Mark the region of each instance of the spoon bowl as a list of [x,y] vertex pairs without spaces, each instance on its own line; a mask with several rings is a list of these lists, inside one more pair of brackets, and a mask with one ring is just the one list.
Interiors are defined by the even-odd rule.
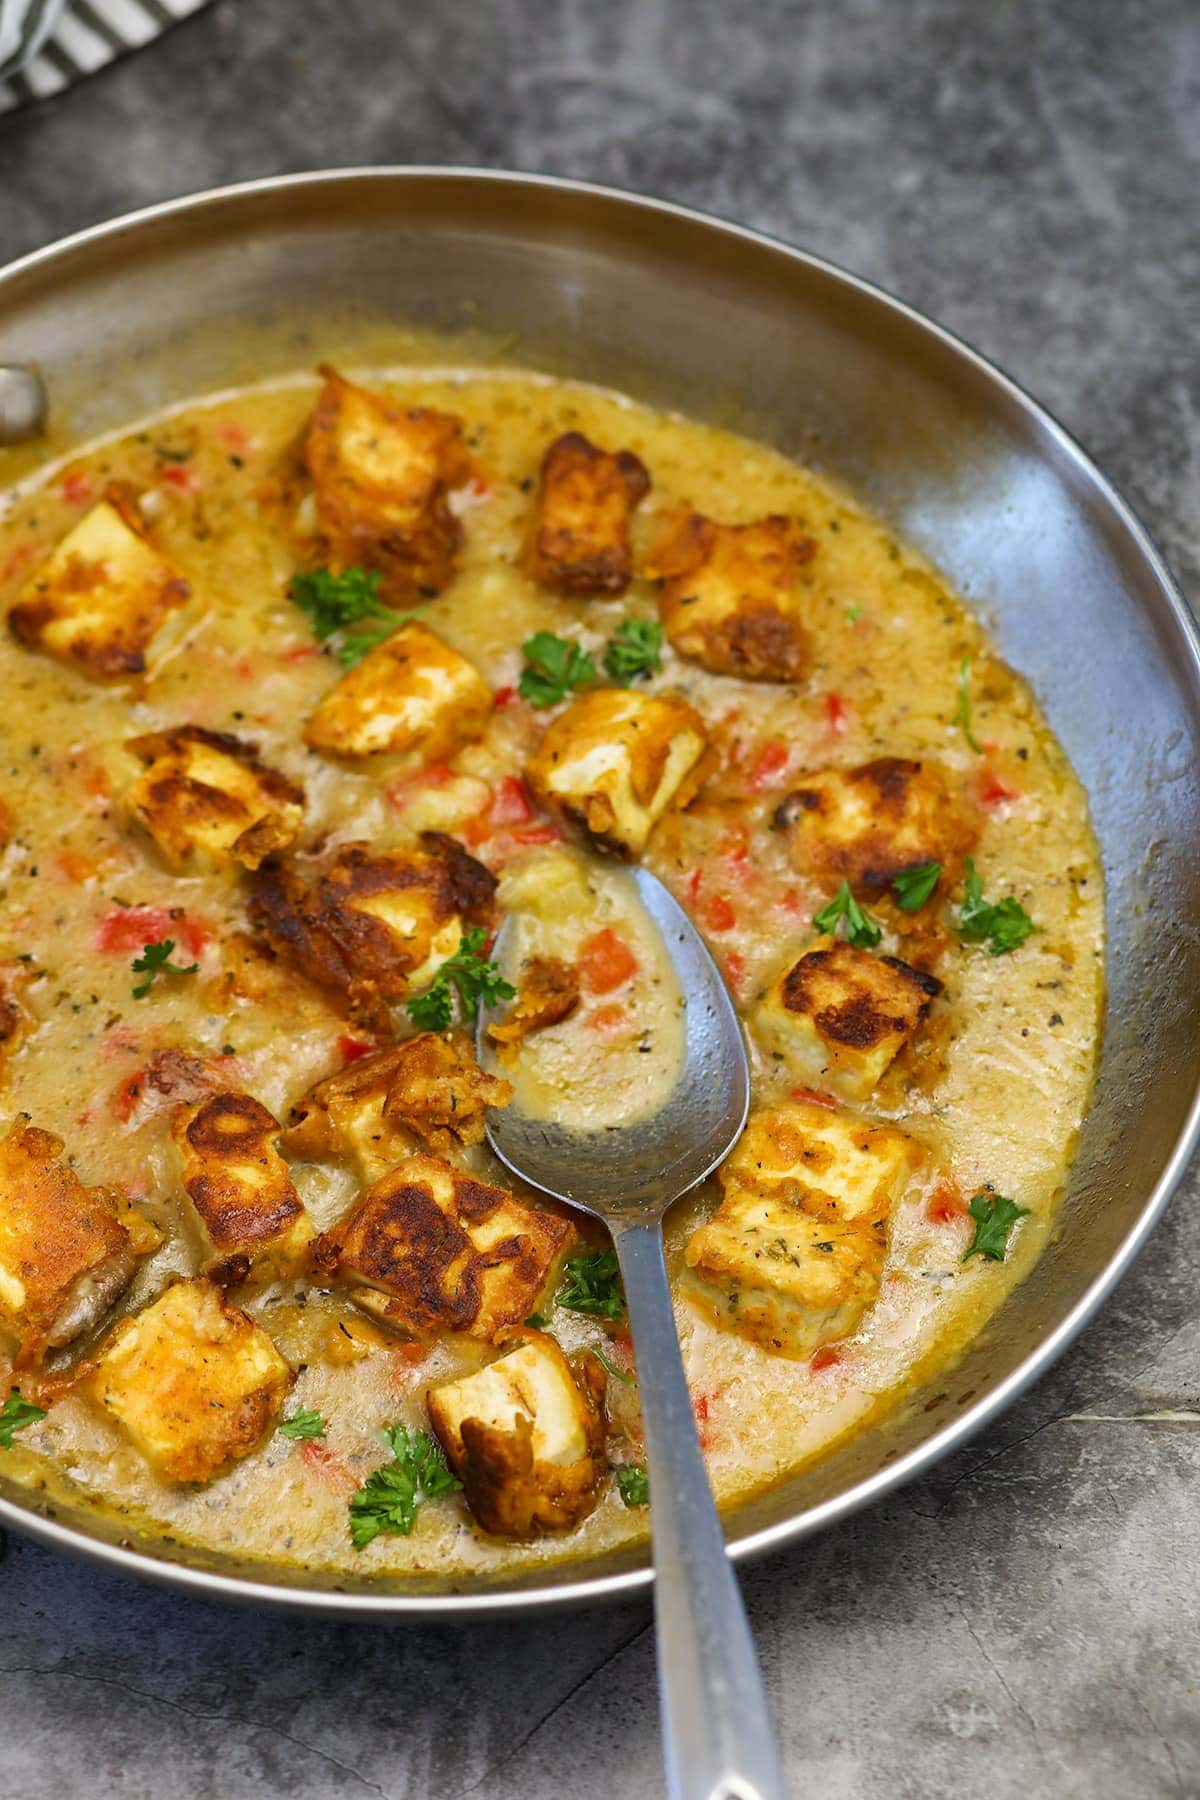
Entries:
[[[563,1120],[532,1119],[513,1106],[487,1113],[487,1135],[498,1157],[525,1182],[604,1221],[612,1232],[633,1336],[648,1467],[656,1589],[658,1666],[668,1793],[672,1800],[783,1800],[785,1789],[760,1671],[700,1449],[676,1328],[664,1252],[661,1218],[671,1203],[706,1178],[731,1150],[746,1122],[750,1096],[749,1066],[741,1027],[720,973],[690,919],[658,879],[640,867],[632,879],[676,972],[684,1000],[684,1058],[673,1089],[659,1110],[613,1127],[581,1132]],[[480,1017],[476,1044],[482,1067],[496,1067],[486,1014]],[[512,918],[502,926],[494,953],[502,959]]]

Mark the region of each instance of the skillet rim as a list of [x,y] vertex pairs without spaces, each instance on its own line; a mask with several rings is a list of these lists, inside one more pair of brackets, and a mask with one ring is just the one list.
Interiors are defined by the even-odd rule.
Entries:
[[[72,233],[0,267],[0,292],[13,281],[82,250],[150,223],[247,197],[350,181],[363,184],[458,180],[578,195],[673,219],[794,260],[845,287],[934,340],[1000,391],[1046,435],[1127,535],[1157,586],[1190,659],[1192,679],[1200,692],[1200,630],[1164,558],[1123,493],[1056,417],[1001,368],[952,331],[876,284],[777,236],[683,204],[616,187],[530,171],[452,165],[402,164],[299,171],[218,186],[142,207]],[[155,1557],[30,1510],[0,1495],[0,1522],[43,1544],[194,1595],[327,1617],[389,1619],[470,1619],[641,1599],[654,1582],[652,1566],[540,1588],[534,1585],[463,1593],[397,1594],[282,1585]],[[732,1560],[748,1560],[792,1544],[868,1506],[966,1443],[1046,1373],[1089,1322],[1140,1254],[1200,1144],[1200,1078],[1188,1112],[1164,1168],[1132,1225],[1103,1268],[1060,1322],[999,1384],[926,1439],[874,1474],[790,1519],[763,1528],[727,1544]]]

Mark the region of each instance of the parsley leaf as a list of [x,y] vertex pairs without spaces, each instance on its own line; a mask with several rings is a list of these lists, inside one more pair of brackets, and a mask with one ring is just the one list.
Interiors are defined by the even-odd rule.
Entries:
[[294,1441],[316,1440],[325,1436],[328,1428],[325,1419],[315,1410],[301,1407],[289,1418],[281,1422],[277,1427],[278,1433]]
[[450,1471],[439,1443],[430,1433],[397,1425],[386,1429],[383,1434],[393,1452],[393,1460],[376,1469],[355,1492],[349,1502],[349,1530],[355,1549],[362,1550],[379,1535],[411,1535],[421,1503],[449,1494],[462,1486]]
[[973,858],[967,857],[964,898],[960,911],[957,929],[964,942],[977,943],[988,941],[991,955],[996,956],[1011,952],[1039,928],[1013,895],[995,903],[984,901],[982,882],[975,868]]
[[626,1385],[633,1386],[638,1386],[636,1378],[622,1370],[599,1348],[593,1348],[592,1353],[611,1376]]
[[538,707],[549,707],[563,700],[570,691],[596,678],[596,671],[591,655],[576,642],[545,632],[537,632],[521,646],[526,662],[519,679],[518,688],[520,695]]
[[535,1312],[527,1316],[524,1321],[525,1326],[532,1329],[544,1330],[549,1322],[545,1315]]
[[1014,1224],[1030,1210],[1001,1195],[980,1191],[969,1202],[968,1212],[975,1224],[975,1236],[962,1258],[964,1262],[974,1255],[980,1254],[991,1260],[1001,1261],[1005,1259],[1008,1236]]
[[402,618],[378,600],[379,573],[353,566],[336,575],[323,568],[296,575],[290,583],[289,592],[294,603],[308,614],[314,636],[321,642],[342,634],[335,651],[343,667],[351,667],[395,630]]
[[616,1469],[616,1479],[621,1498],[627,1508],[645,1507],[649,1504],[649,1482],[645,1469],[637,1465],[629,1464]]
[[973,733],[970,695],[969,688],[971,665],[969,658],[964,657],[960,665],[959,700],[957,709],[950,722],[952,728],[961,726],[965,739],[972,750],[978,754],[983,754],[982,750]]
[[14,1386],[0,1409],[0,1447],[11,1449],[13,1445],[13,1437],[16,1432],[24,1429],[46,1416],[46,1410],[24,1400]]
[[650,620],[626,619],[618,627],[605,650],[603,665],[606,673],[616,682],[626,686],[639,674],[655,674],[660,670],[663,627],[659,622]]
[[821,932],[836,935],[841,921],[845,919],[847,939],[855,948],[871,948],[879,942],[882,934],[880,926],[861,907],[855,899],[847,881],[843,881],[834,899],[813,917],[813,925]]
[[568,1310],[619,1321],[625,1317],[625,1303],[616,1252],[611,1249],[600,1252],[584,1253],[565,1260],[563,1271],[565,1279],[555,1298],[557,1305]]
[[856,623],[862,614],[863,608],[861,603],[856,602],[846,611],[845,618],[846,622],[852,624]]
[[175,941],[170,938],[143,945],[143,956],[132,960],[132,972],[144,975],[145,979],[131,989],[133,997],[142,998],[150,992],[156,978],[160,974],[183,976],[195,973],[199,968],[198,961],[186,967],[176,966],[169,960],[175,949]]
[[454,1009],[454,995],[456,990],[463,1017],[473,1021],[477,1016],[481,1001],[490,1008],[500,1000],[515,998],[516,989],[500,975],[498,965],[483,954],[488,935],[482,927],[472,927],[461,938],[457,951],[443,962],[426,993],[408,1002],[407,1011],[414,1024],[424,1030],[444,1030],[450,1025]]
[[904,870],[893,879],[892,888],[897,905],[904,911],[915,912],[927,902],[936,887],[942,873],[942,865],[935,859],[912,869]]

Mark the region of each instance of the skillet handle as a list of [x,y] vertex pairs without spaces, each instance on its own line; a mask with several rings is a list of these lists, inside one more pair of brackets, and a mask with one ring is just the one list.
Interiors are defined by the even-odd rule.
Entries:
[[637,1357],[650,1486],[656,1593],[658,1673],[669,1800],[785,1800],[786,1792],[762,1679],[738,1585],[728,1558],[696,1433],[671,1304],[660,1223],[612,1223]]

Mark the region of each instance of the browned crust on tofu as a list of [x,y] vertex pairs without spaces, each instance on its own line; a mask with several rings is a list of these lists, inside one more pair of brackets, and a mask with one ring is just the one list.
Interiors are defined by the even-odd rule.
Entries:
[[[253,870],[268,856],[290,847],[299,832],[305,795],[302,787],[258,759],[258,744],[193,725],[185,725],[129,739],[126,746],[147,768],[130,797],[130,810],[172,862],[183,863],[194,850],[206,848],[205,837],[235,833],[221,853]],[[252,779],[249,796],[198,778],[192,770],[190,752],[199,747],[229,761]]]
[[595,1356],[586,1352],[572,1369],[556,1340],[545,1334],[518,1328],[498,1334],[497,1343],[510,1350],[517,1342],[535,1340],[561,1367],[560,1373],[576,1390],[585,1431],[586,1453],[572,1464],[560,1464],[534,1457],[531,1420],[520,1416],[510,1432],[468,1416],[455,1431],[442,1416],[434,1389],[426,1396],[430,1419],[452,1470],[462,1483],[464,1500],[480,1528],[493,1535],[513,1540],[576,1530],[593,1511],[608,1468],[605,1452],[605,1371]]
[[[36,1366],[47,1349],[71,1340],[115,1300],[133,1275],[138,1249],[121,1219],[125,1203],[112,1189],[101,1186],[86,1189],[62,1157],[63,1141],[55,1135],[34,1126],[21,1114],[0,1143],[0,1326],[16,1338],[16,1368]],[[24,1296],[5,1292],[6,1276],[19,1282]],[[69,1329],[81,1307],[77,1329]]]
[[578,967],[558,957],[534,956],[525,964],[521,974],[517,998],[504,1019],[488,1026],[488,1036],[501,1047],[501,1058],[508,1060],[514,1057],[519,1047],[530,1034],[563,1021],[572,1015],[580,1003],[581,994]]
[[394,1327],[417,1336],[450,1330],[489,1340],[500,1327],[520,1321],[531,1313],[552,1269],[575,1234],[568,1221],[523,1207],[509,1191],[482,1181],[436,1156],[424,1154],[410,1157],[371,1186],[346,1218],[316,1241],[313,1260],[318,1272],[359,1281],[378,1295],[358,1291],[356,1299]]
[[786,834],[790,858],[801,872],[849,882],[853,891],[866,895],[882,893],[901,874],[935,859],[943,865],[943,886],[951,887],[979,833],[978,815],[945,772],[931,763],[895,757],[881,757],[853,768],[818,771],[788,795],[775,810],[773,826]]
[[750,524],[724,525],[684,507],[666,520],[664,531],[648,557],[645,573],[661,580],[660,615],[672,647],[714,672],[748,679],[794,681],[806,675],[811,661],[808,635],[801,620],[796,594],[797,571],[816,554],[817,545],[790,516],[773,514]]
[[632,575],[630,517],[651,486],[648,471],[632,451],[606,452],[578,432],[568,432],[550,444],[542,460],[539,489],[529,521],[522,560],[526,573],[549,591],[572,597],[599,595],[615,597],[625,593]]
[[217,1280],[241,1281],[255,1261],[263,1259],[279,1274],[290,1273],[297,1268],[311,1236],[306,1215],[276,1144],[281,1127],[263,1103],[244,1093],[224,1091],[176,1109],[171,1130],[181,1163],[182,1182],[217,1260],[205,1271]]
[[[442,833],[426,832],[421,837],[421,848],[372,853],[367,843],[343,845],[313,881],[305,882],[293,864],[266,864],[255,877],[248,913],[252,929],[268,946],[344,1008],[350,1017],[379,1033],[391,1033],[387,1002],[403,1000],[410,990],[410,977],[428,959],[434,939],[457,918],[475,924],[491,923],[496,879],[459,844]],[[411,931],[400,935],[371,906],[385,906],[391,898],[411,908]]]
[[[20,643],[76,664],[95,679],[116,680],[145,672],[147,648],[166,617],[190,598],[190,584],[155,550],[143,527],[131,486],[112,482],[102,498],[23,587],[8,615],[9,628]],[[108,561],[81,554],[72,548],[72,540],[87,530],[88,522],[104,508],[113,513],[141,549],[139,576],[112,611],[99,635],[71,633],[64,643],[55,628],[67,624],[76,610],[93,605],[110,580]]]
[[[780,993],[786,1010],[807,1017],[825,1040],[858,1051],[869,1050],[895,1033],[911,1034],[927,1015],[934,999],[942,993],[942,983],[934,976],[890,956],[873,957],[840,940],[826,948],[809,951],[787,973]],[[889,972],[890,979],[882,977],[881,966]]]
[[324,381],[305,440],[302,458],[313,483],[319,532],[319,560],[336,572],[356,565],[380,574],[379,599],[398,608],[439,592],[450,579],[463,531],[447,502],[447,490],[469,480],[473,468],[459,417],[420,406],[408,406],[359,387],[323,364]]

